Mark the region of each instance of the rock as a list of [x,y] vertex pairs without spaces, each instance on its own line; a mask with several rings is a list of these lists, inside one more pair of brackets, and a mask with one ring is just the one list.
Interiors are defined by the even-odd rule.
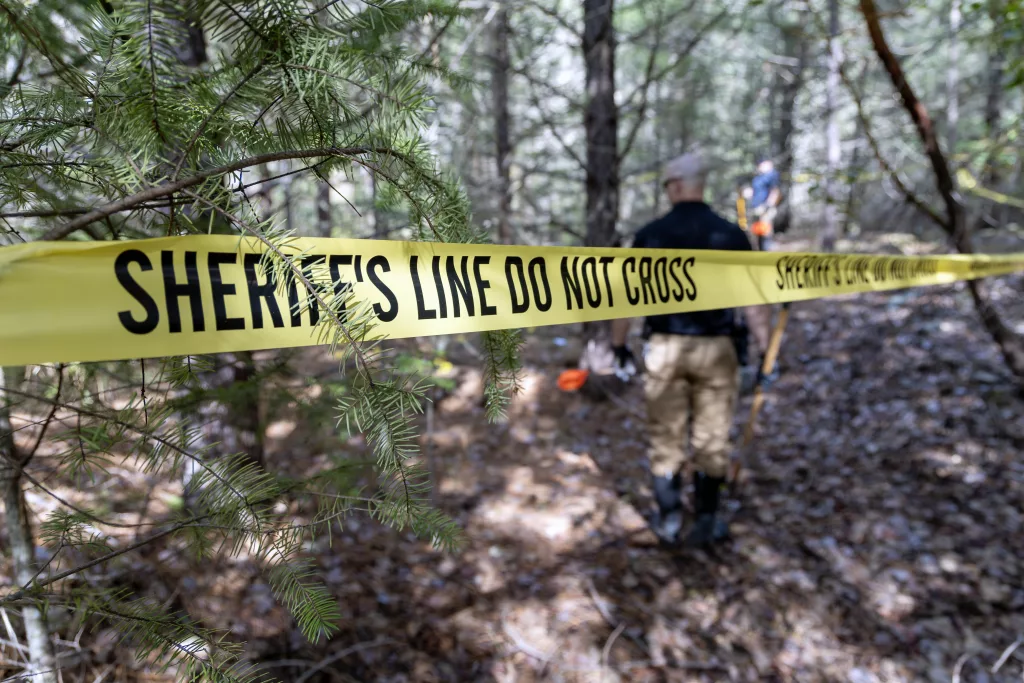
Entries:
[[857,667],[850,670],[847,675],[847,680],[851,683],[880,683],[879,678],[872,672],[863,668]]
[[1008,586],[999,582],[992,578],[986,577],[981,580],[980,585],[980,593],[983,600],[991,604],[1000,604],[1009,600],[1011,596],[1011,588]]
[[943,572],[954,573],[960,569],[960,564],[959,559],[955,554],[946,553],[939,560],[939,565]]
[[930,554],[922,554],[917,559],[917,565],[919,570],[924,573],[930,575],[936,575],[940,573],[940,565],[934,556]]

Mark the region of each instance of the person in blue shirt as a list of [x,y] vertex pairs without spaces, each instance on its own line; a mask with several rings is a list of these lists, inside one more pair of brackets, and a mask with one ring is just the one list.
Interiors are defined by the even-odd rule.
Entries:
[[757,237],[759,249],[763,251],[771,251],[773,246],[774,222],[781,198],[780,177],[771,159],[763,157],[758,160],[757,168],[758,172],[751,183],[752,191],[749,204],[749,210],[755,221],[760,223],[757,228],[752,230]]

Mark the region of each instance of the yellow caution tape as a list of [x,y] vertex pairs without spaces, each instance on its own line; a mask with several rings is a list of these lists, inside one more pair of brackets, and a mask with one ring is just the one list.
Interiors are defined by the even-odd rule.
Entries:
[[290,241],[286,251],[291,265],[275,255],[276,270],[263,259],[264,247],[252,240],[226,236],[190,236],[133,241],[36,243],[0,248],[0,365],[125,359],[306,346],[324,343],[324,328],[345,302],[351,312],[359,301],[374,323],[373,335],[397,338],[464,333],[804,300],[840,294],[945,283],[1024,270],[1024,255],[911,257],[825,254],[501,246],[309,238]]

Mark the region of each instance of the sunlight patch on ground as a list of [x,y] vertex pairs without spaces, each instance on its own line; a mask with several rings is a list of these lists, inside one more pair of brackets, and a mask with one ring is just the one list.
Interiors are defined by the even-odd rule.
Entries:
[[496,528],[501,528],[516,536],[536,536],[553,542],[568,541],[572,528],[571,518],[564,514],[564,510],[560,508],[555,510],[545,511],[506,500],[499,500],[484,504],[478,516],[481,522]]
[[274,439],[284,439],[288,437],[293,433],[297,426],[295,422],[291,420],[280,420],[270,423],[267,427],[265,433],[267,438]]

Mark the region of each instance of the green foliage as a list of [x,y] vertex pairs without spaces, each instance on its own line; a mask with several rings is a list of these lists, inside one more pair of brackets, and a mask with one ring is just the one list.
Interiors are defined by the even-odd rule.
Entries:
[[[0,206],[30,214],[3,225],[12,239],[158,236],[216,231],[233,233],[264,251],[263,266],[281,289],[293,284],[309,292],[302,306],[315,306],[321,312],[317,338],[336,354],[348,382],[335,395],[338,424],[365,433],[381,485],[365,497],[354,485],[352,462],[339,462],[305,481],[287,481],[270,475],[244,453],[220,453],[186,417],[204,402],[241,403],[257,383],[224,388],[208,386],[215,365],[206,357],[175,358],[151,363],[145,385],[140,386],[142,366],[119,364],[70,368],[64,396],[43,396],[76,412],[77,424],[61,455],[60,468],[83,483],[106,472],[116,458],[133,459],[145,474],[190,473],[176,519],[153,531],[153,539],[169,536],[202,559],[219,552],[251,554],[267,571],[272,587],[310,640],[325,638],[337,630],[338,608],[303,556],[306,540],[331,531],[342,516],[360,508],[397,529],[408,528],[446,550],[458,547],[459,528],[429,504],[429,479],[419,458],[415,423],[429,387],[420,368],[399,367],[378,344],[372,311],[345,292],[334,293],[326,268],[304,268],[294,232],[252,204],[239,174],[274,161],[291,160],[319,178],[337,170],[371,169],[381,184],[380,204],[406,210],[415,235],[436,242],[482,242],[487,236],[471,223],[469,201],[461,186],[443,172],[419,134],[432,109],[428,82],[443,82],[458,91],[468,82],[409,49],[403,35],[426,19],[451,20],[463,14],[451,4],[434,0],[385,0],[371,4],[217,0],[18,3],[0,0],[0,50],[19,70],[0,90]],[[114,623],[144,658],[179,667],[182,680],[249,681],[257,676],[237,663],[237,647],[152,603],[78,584],[53,593],[44,573],[26,593]],[[42,528],[43,539],[57,551],[73,547],[113,560],[117,547],[92,528],[99,514],[80,508],[52,513]],[[498,419],[516,383],[518,334],[503,331],[486,335],[489,414]],[[298,529],[274,507],[285,496],[314,498],[319,506],[314,522]],[[127,400],[107,400],[108,374],[134,382]],[[68,223],[94,207],[111,207],[97,223]]]
[[117,626],[123,641],[134,647],[138,661],[155,661],[159,671],[167,672],[172,665],[180,665],[178,673],[181,680],[217,683],[254,683],[268,679],[250,666],[240,662],[241,646],[226,640],[215,631],[197,626],[185,617],[167,614],[162,606],[147,600],[134,599],[127,591],[115,590],[105,593],[98,593],[74,602],[75,610],[85,615],[100,617]]
[[1010,74],[1010,87],[1019,88],[1024,87],[1024,0],[1006,0],[1004,12],[995,18],[1002,30],[1002,38],[1001,45],[1009,59],[1008,70]]
[[294,564],[283,564],[276,566],[270,574],[270,579],[276,595],[297,617],[300,630],[311,641],[317,641],[322,637],[328,637],[337,630],[336,622],[340,620],[340,614],[336,602],[323,585],[315,578],[316,570],[309,562],[299,562]]

